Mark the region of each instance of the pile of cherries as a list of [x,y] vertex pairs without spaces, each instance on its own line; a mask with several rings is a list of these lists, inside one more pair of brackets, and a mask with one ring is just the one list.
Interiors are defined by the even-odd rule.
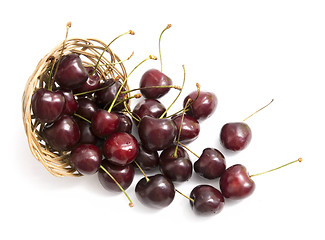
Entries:
[[[126,90],[126,82],[119,79],[101,79],[100,75],[95,66],[84,66],[79,55],[73,53],[62,56],[54,62],[49,81],[53,84],[36,90],[32,97],[32,108],[33,114],[37,121],[41,122],[40,134],[49,148],[60,153],[70,154],[69,160],[72,167],[82,175],[97,174],[101,185],[106,189],[112,191],[122,191],[127,195],[125,191],[133,182],[136,167],[145,175],[135,186],[135,193],[140,202],[148,206],[159,208],[168,206],[173,200],[176,192],[180,192],[175,188],[174,183],[187,181],[191,178],[193,171],[204,179],[220,179],[220,191],[214,187],[207,184],[196,186],[187,197],[193,210],[199,215],[209,215],[218,213],[224,208],[225,198],[240,199],[247,197],[254,191],[255,184],[243,165],[237,164],[227,168],[224,155],[218,150],[213,148],[205,148],[197,161],[192,164],[186,145],[196,139],[199,135],[201,122],[213,114],[217,106],[217,96],[211,92],[198,90],[194,91],[184,98],[183,107],[179,112],[167,116],[168,109],[158,99],[167,94],[174,86],[172,80],[161,71],[154,69],[150,69],[143,74],[138,89],[143,97],[130,111],[128,104],[130,90]],[[226,123],[221,130],[220,137],[221,142],[225,148],[234,151],[243,150],[249,143],[251,139],[251,130],[245,122]],[[148,177],[144,172],[159,169],[160,173]],[[129,198],[131,207],[133,202]],[[137,131],[132,134],[132,129]]]

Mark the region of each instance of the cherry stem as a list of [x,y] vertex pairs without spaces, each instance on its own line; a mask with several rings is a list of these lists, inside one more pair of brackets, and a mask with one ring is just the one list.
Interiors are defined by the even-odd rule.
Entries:
[[157,60],[157,57],[156,57],[152,55],[148,55],[150,56],[139,63],[139,64],[134,67],[134,68],[125,79],[122,83],[122,84],[117,93],[108,110],[108,112],[111,112],[114,105],[117,99],[117,98],[121,92],[122,89],[126,83],[129,77],[135,70],[137,68],[143,63],[148,60],[152,59],[153,60]]
[[171,24],[168,24],[165,28],[161,33],[159,39],[159,52],[160,62],[161,68],[161,72],[163,72],[162,58],[161,51],[161,38],[164,32],[172,26]]
[[56,68],[52,79],[52,73],[54,68],[55,62],[56,61],[54,61],[51,69],[49,78],[50,82],[49,87],[48,85],[48,90],[51,91],[52,91],[56,74],[57,74],[58,68],[62,58],[63,54],[63,53],[67,39],[69,30],[71,26],[71,22],[68,22],[66,25],[66,32],[65,39],[64,39],[61,51],[58,62],[56,66]]
[[127,106],[125,101],[124,100],[124,104],[126,112],[134,119],[138,122],[141,120],[139,117],[135,117],[134,114],[133,114],[129,111],[128,106]]
[[187,196],[178,190],[176,188],[175,191],[182,195],[184,197],[188,199],[194,203],[194,199],[191,198]]
[[244,122],[248,119],[254,115],[268,106],[275,100],[273,98],[269,103],[258,110],[249,116],[244,119],[243,122]]
[[135,94],[135,95],[125,98],[117,103],[115,104],[113,108],[120,104],[124,102],[126,102],[131,99],[136,98],[140,98],[143,96],[140,94]]
[[276,168],[260,173],[251,175],[249,177],[259,176],[260,175],[270,172],[277,170],[283,167],[287,166],[296,162],[302,162],[302,160],[304,159],[300,158],[296,160],[288,163]]
[[153,86],[138,88],[133,89],[125,91],[120,92],[124,94],[127,93],[129,93],[133,91],[141,90],[145,89],[158,88],[173,88],[179,90],[181,90],[181,87],[180,86],[172,85],[166,85],[162,86]]
[[182,92],[182,91],[184,87],[186,75],[185,67],[186,66],[182,65],[184,73],[184,77],[183,81],[182,86],[178,94],[174,100],[171,104],[160,117],[159,119],[165,118],[164,117],[169,110],[172,106],[177,100]]
[[[200,85],[201,84],[197,83],[196,82],[197,92],[198,93],[195,99],[191,101],[189,105],[188,104],[187,108],[185,108],[185,112],[189,111],[189,106],[193,104],[198,98],[200,94]],[[170,115],[165,117],[165,118],[169,118],[175,115],[176,115],[181,112],[184,111],[184,109],[182,109]]]
[[89,123],[90,125],[91,123],[91,121],[80,115],[76,113],[74,113],[74,117],[75,116]]
[[[129,57],[123,60],[116,62],[112,62],[111,64],[111,62],[108,64],[98,64],[98,66],[103,66],[114,65],[122,63],[129,60],[134,54],[134,50]],[[86,64],[83,66],[88,67],[94,67],[97,65],[90,64]]]
[[104,87],[96,89],[89,91],[78,93],[74,94],[74,96],[79,96],[87,94],[92,93],[103,90],[112,86],[115,82],[115,81],[110,84]]
[[149,178],[147,176],[144,172],[143,170],[137,162],[138,161],[134,161],[134,162],[137,166],[141,172],[144,176],[147,182],[149,182]]
[[190,152],[195,156],[198,158],[200,158],[200,156],[195,153],[185,145],[180,142],[178,142],[181,146]]
[[125,195],[128,199],[130,203],[129,204],[130,207],[133,207],[134,205],[127,193],[125,191],[114,177],[101,165],[100,164],[100,168],[112,179],[121,190]]
[[122,34],[121,34],[115,38],[105,47],[100,56],[98,59],[98,60],[92,73],[90,74],[93,75],[95,73],[99,65],[101,59],[103,55],[107,50],[112,43],[116,40],[124,35],[129,34],[134,35],[134,31],[130,30],[126,32]]
[[173,156],[175,158],[177,158],[177,152],[180,141],[181,132],[184,118],[185,113],[187,108],[189,104],[189,103],[193,100],[189,98],[187,101],[183,110],[182,118],[181,119],[180,126],[177,139],[177,142]]

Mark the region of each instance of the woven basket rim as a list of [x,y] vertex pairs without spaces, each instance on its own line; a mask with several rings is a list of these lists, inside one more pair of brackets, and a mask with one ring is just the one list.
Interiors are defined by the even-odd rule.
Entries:
[[[43,57],[38,63],[35,69],[27,81],[25,87],[22,98],[22,113],[24,128],[27,138],[29,147],[33,155],[52,175],[60,177],[67,176],[81,176],[81,174],[71,167],[69,163],[69,152],[58,152],[50,149],[39,134],[41,123],[34,119],[31,109],[31,101],[32,95],[37,88],[44,87],[45,83],[43,79],[51,63],[50,58],[58,59],[61,55],[63,46],[64,46],[63,54],[76,53],[83,57],[83,63],[96,63],[100,55],[107,45],[99,39],[93,38],[70,38],[65,41],[63,41],[56,46]],[[122,81],[126,79],[127,73],[123,63],[113,51],[109,47],[101,59],[101,65],[98,69],[101,79],[115,78],[119,77]],[[127,83],[126,86],[128,88]]]

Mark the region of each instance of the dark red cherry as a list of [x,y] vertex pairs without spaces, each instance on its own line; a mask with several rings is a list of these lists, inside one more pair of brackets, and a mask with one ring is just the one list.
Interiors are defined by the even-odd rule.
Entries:
[[173,116],[172,119],[174,122],[177,128],[178,133],[180,129],[181,126],[181,132],[179,141],[183,143],[189,143],[197,139],[200,131],[200,126],[198,121],[194,118],[188,115],[184,115],[183,122],[182,121],[182,115],[175,115],[177,116]]
[[53,92],[43,88],[40,88],[34,92],[33,97],[32,95],[31,105],[34,116],[40,121],[44,123],[49,123],[53,122],[59,118],[62,113],[63,110],[65,105],[65,98],[61,92]]
[[98,137],[103,138],[105,138],[117,131],[119,124],[119,118],[117,114],[113,112],[109,112],[105,110],[101,109],[99,109],[93,116],[91,122],[91,129],[94,134]]
[[157,208],[162,208],[166,207],[171,204],[174,198],[175,194],[175,189],[174,185],[172,181],[161,174],[158,174],[153,176],[148,177],[149,181],[147,181],[145,177],[140,180],[135,187],[135,191],[136,195],[140,202],[150,207]]
[[159,119],[148,116],[144,116],[141,120],[139,124],[138,129],[139,136],[144,147],[151,151],[155,151],[162,150],[173,144],[177,134],[177,128],[173,121],[167,118]]
[[134,136],[125,132],[118,132],[108,137],[103,146],[103,153],[106,159],[111,163],[116,164],[114,165],[124,166],[131,163],[133,161],[134,161],[137,156],[139,149],[138,143]]
[[154,169],[158,167],[159,160],[159,156],[157,151],[152,151],[148,150],[141,145],[143,144],[140,144],[139,147],[139,152],[137,156],[135,161],[138,163],[142,170],[147,171],[153,170]]
[[222,175],[226,168],[225,158],[223,154],[219,151],[217,149],[209,148],[205,148],[202,153],[200,157],[194,164],[194,168],[195,172],[199,174],[201,176],[208,179],[213,179],[218,178]]
[[[105,83],[100,84],[99,88],[105,88],[101,90],[96,92],[95,91],[94,97],[95,95],[95,101],[97,105],[101,108],[108,108],[113,101],[122,84],[120,81],[114,81],[113,79],[109,79],[104,82]],[[115,103],[117,103],[124,99],[125,95],[126,94],[120,93]],[[120,110],[124,109],[124,104],[119,104],[118,106],[113,109],[115,110]],[[123,86],[122,91],[126,90]]]
[[94,69],[93,67],[85,67],[85,68],[88,73],[88,78],[86,82],[78,88],[73,91],[75,93],[83,93],[95,90],[99,88],[100,82],[100,78],[96,71],[94,74],[92,74]]
[[189,111],[186,112],[187,115],[189,115],[198,120],[204,120],[212,115],[216,109],[217,105],[217,98],[215,94],[211,92],[200,91],[199,97],[196,99],[198,93],[199,92],[195,91],[191,93],[184,99],[184,100],[183,104],[184,108],[189,98],[193,100],[193,102],[189,107]]
[[72,166],[74,168],[79,172],[82,174],[87,175],[93,174],[97,172],[101,164],[102,158],[101,150],[96,146],[91,144],[81,144],[74,148],[72,151],[69,159]]
[[141,119],[145,116],[150,116],[155,118],[159,118],[166,110],[166,109],[163,104],[159,101],[155,99],[144,99],[143,101],[139,101],[135,106],[132,113],[134,114],[134,116],[140,119]]
[[43,136],[45,141],[54,149],[60,151],[65,151],[70,150],[79,142],[80,136],[80,131],[78,125],[74,119],[70,116],[66,115],[64,115],[61,117],[53,123],[45,127],[42,132],[42,136]]
[[[102,162],[102,167],[104,167],[113,177],[120,185],[125,191],[129,186],[130,186],[133,181],[134,177],[134,168],[131,164],[124,166],[119,166],[112,164],[107,161],[105,158]],[[113,179],[101,168],[100,168],[98,172],[98,178],[101,184],[106,190],[113,191],[121,192],[121,190],[117,185]]]
[[95,113],[96,111],[97,113],[98,108],[94,101],[88,98],[81,98],[79,99],[78,100],[78,107],[76,111],[77,114],[91,121],[92,118]]
[[82,62],[80,58],[77,54],[72,53],[67,55],[62,56],[60,63],[58,67],[55,80],[63,89],[68,89],[70,90],[75,89],[81,86],[87,81],[88,77],[88,73],[87,71],[82,64]]
[[62,90],[64,91],[58,91],[60,92],[64,95],[65,101],[64,110],[63,108],[62,114],[69,115],[73,115],[76,111],[78,107],[78,103],[74,96],[74,94],[70,91]]
[[190,203],[194,212],[199,215],[205,215],[203,216],[214,215],[220,213],[224,206],[225,201],[223,196],[220,192],[220,191],[213,187],[209,185],[200,185],[198,186],[197,186],[191,191],[190,196],[191,200]]
[[246,123],[242,122],[231,122],[233,123],[228,123],[223,126],[221,130],[220,137],[221,142],[223,146],[227,149],[234,151],[239,151],[245,149],[250,142],[252,137],[252,133],[250,128]]
[[140,82],[140,88],[145,88],[147,89],[142,89],[140,90],[142,95],[146,98],[156,99],[161,97],[166,94],[167,94],[170,89],[171,88],[149,88],[149,89],[146,87],[157,86],[165,86],[172,85],[172,80],[164,74],[158,70],[154,69],[150,69],[143,74],[141,79]]
[[98,138],[93,134],[91,130],[91,124],[81,119],[77,119],[76,117],[76,120],[78,124],[80,131],[80,137],[79,144],[97,144],[98,142]]
[[182,147],[178,146],[177,151],[177,155],[175,158],[174,154],[176,146],[175,147],[174,145],[167,148],[161,152],[159,159],[159,168],[160,170],[165,176],[173,181],[179,182],[183,182],[189,180],[192,175],[192,163],[190,159],[188,154]]
[[222,175],[219,182],[221,191],[224,197],[232,199],[242,199],[247,197],[252,194],[255,188],[255,184],[254,182],[250,177],[247,171],[246,167],[240,164],[236,164],[228,168]]
[[124,132],[131,133],[132,131],[132,125],[133,127],[132,120],[127,115],[122,113],[118,113],[118,115],[120,122],[119,126],[117,130],[117,132]]

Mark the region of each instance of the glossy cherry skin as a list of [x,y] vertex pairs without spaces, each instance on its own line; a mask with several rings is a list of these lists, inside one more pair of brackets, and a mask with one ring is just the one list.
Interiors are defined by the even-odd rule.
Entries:
[[177,128],[173,121],[167,118],[161,119],[154,118],[149,116],[144,116],[141,120],[139,124],[138,129],[139,136],[144,147],[151,151],[155,151],[162,150],[172,145],[176,137],[177,133]]
[[190,203],[194,212],[199,215],[209,216],[210,215],[214,215],[220,213],[224,206],[225,201],[223,196],[220,191],[213,187],[209,185],[201,185],[197,186],[192,190],[189,197],[195,201],[190,201]]
[[97,146],[90,144],[81,144],[74,148],[72,151],[69,159],[72,167],[82,174],[86,175],[90,175],[96,173],[98,170],[101,164],[102,160],[102,156],[101,151]]
[[119,126],[117,130],[117,132],[124,132],[131,133],[132,131],[132,125],[133,127],[132,120],[127,115],[122,113],[118,113],[118,115],[120,122]]
[[226,168],[225,158],[223,154],[219,151],[216,149],[211,148],[208,148],[204,149],[200,157],[194,164],[194,168],[195,172],[199,174],[201,176],[208,179],[215,179],[220,177],[224,172]]
[[175,147],[174,145],[167,148],[161,152],[159,159],[159,168],[160,170],[165,176],[173,181],[179,182],[183,182],[189,180],[192,175],[192,163],[187,152],[181,147],[179,146],[177,150],[177,157],[174,156],[175,149],[176,145]]
[[118,132],[108,137],[103,146],[103,153],[106,159],[111,163],[116,164],[114,165],[124,166],[134,161],[137,156],[139,149],[138,143],[135,137],[125,132]]
[[[125,190],[130,186],[133,181],[134,177],[134,168],[131,164],[124,166],[119,166],[112,164],[107,161],[107,159],[104,159],[101,164],[114,178],[120,185],[124,190]],[[100,168],[98,172],[98,178],[102,186],[107,190],[120,192],[121,190],[110,176],[101,168]]]
[[[95,72],[96,73],[92,74],[94,69],[93,67],[85,67],[85,68],[88,73],[88,78],[86,82],[78,88],[73,91],[75,93],[83,93],[95,90],[99,88],[100,83],[100,79],[99,75]],[[90,94],[85,94],[88,95]]]
[[182,115],[177,115],[173,117],[172,118],[177,128],[178,133],[181,127],[181,132],[179,141],[183,143],[189,143],[193,141],[198,138],[200,131],[200,125],[198,121],[194,118],[188,115],[184,115],[183,122],[182,121]]
[[42,132],[42,135],[45,141],[54,149],[60,151],[65,151],[70,150],[79,142],[80,136],[80,132],[79,127],[75,120],[70,116],[66,115],[64,115],[61,117],[53,123],[49,125],[45,126]]
[[157,151],[152,151],[148,150],[140,144],[139,147],[139,151],[135,161],[140,165],[141,169],[145,171],[149,171],[157,168],[158,166],[159,160],[159,156]]
[[[141,79],[140,82],[140,88],[155,86],[165,86],[172,85],[172,80],[164,74],[158,70],[154,69],[150,69],[143,74]],[[147,88],[145,89],[141,89],[140,91],[142,95],[146,98],[155,99],[159,98],[166,94],[167,94],[170,89],[171,88]]]
[[105,110],[101,109],[99,109],[93,116],[91,122],[91,129],[94,134],[98,137],[103,138],[105,138],[117,131],[119,124],[119,118],[117,114],[113,112],[109,112]]
[[198,120],[204,120],[209,117],[215,112],[217,105],[217,98],[215,94],[211,92],[201,91],[200,92],[199,96],[196,100],[197,95],[197,91],[193,91],[195,92],[190,93],[184,100],[183,104],[184,108],[189,98],[193,100],[193,102],[189,107],[189,111],[186,112],[187,115],[189,115]]
[[65,101],[64,110],[63,108],[62,114],[67,115],[73,115],[76,111],[78,107],[78,103],[73,94],[72,91],[66,91],[62,90],[64,91],[58,91],[60,92],[64,95]]
[[163,104],[159,101],[155,99],[144,99],[143,101],[139,101],[135,106],[132,113],[138,118],[141,119],[145,116],[150,116],[155,118],[159,118],[166,110],[166,109]]
[[70,90],[75,89],[79,87],[87,81],[88,77],[88,73],[87,71],[82,64],[82,62],[80,58],[77,54],[72,53],[67,55],[62,56],[60,63],[58,67],[55,80],[63,89],[67,89]]
[[166,207],[171,204],[174,198],[175,194],[175,189],[174,185],[172,181],[161,174],[158,174],[153,176],[148,177],[149,181],[146,180],[146,178],[142,178],[136,185],[135,190],[136,195],[140,202],[147,206],[154,208],[162,208]]
[[238,199],[242,199],[247,197],[252,194],[255,189],[255,184],[248,174],[246,167],[240,164],[236,164],[228,168],[222,175],[219,182],[221,191],[224,197],[237,200]]
[[[97,105],[98,106],[102,108],[109,108],[114,99],[122,84],[120,81],[116,81],[116,83],[113,79],[109,79],[104,82],[105,83],[100,84],[99,88],[105,88],[101,90],[96,92],[95,91],[94,97],[95,95],[95,101]],[[126,94],[120,93],[116,100],[115,104],[119,102],[124,98]],[[121,110],[124,109],[124,104],[120,104],[113,109],[117,110]],[[123,86],[122,91],[126,90]]]
[[78,101],[78,107],[76,111],[77,114],[91,121],[92,118],[95,113],[98,109],[98,108],[94,101],[88,98],[79,98]]
[[227,149],[234,151],[239,151],[245,149],[250,142],[252,137],[252,133],[250,128],[246,123],[242,122],[231,122],[233,123],[228,123],[223,126],[220,133],[220,139],[223,146]]
[[49,123],[53,122],[59,118],[62,113],[63,110],[65,105],[65,98],[61,92],[53,92],[43,88],[40,88],[34,92],[33,97],[32,95],[31,105],[34,116],[40,121],[44,123]]

